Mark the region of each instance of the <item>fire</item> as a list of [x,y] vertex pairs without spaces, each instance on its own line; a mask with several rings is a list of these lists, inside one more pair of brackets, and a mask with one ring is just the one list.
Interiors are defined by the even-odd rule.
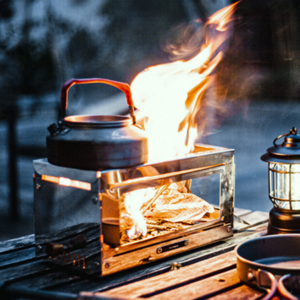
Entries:
[[132,216],[133,220],[133,225],[131,229],[127,230],[127,234],[129,238],[130,238],[138,234],[140,234],[144,236],[147,234],[147,227],[140,209],[144,201],[147,201],[152,198],[155,194],[155,190],[152,188],[147,188],[145,189],[141,189],[136,191],[130,192],[126,194],[125,203],[126,211]]
[[193,58],[187,61],[182,60],[160,65],[150,67],[145,70],[136,76],[131,85],[132,97],[136,107],[140,110],[145,120],[144,127],[148,138],[149,162],[161,161],[176,157],[180,157],[194,151],[194,142],[197,137],[197,125],[195,119],[197,113],[201,106],[201,101],[204,93],[214,80],[212,73],[221,60],[223,55],[222,51],[216,52],[228,37],[226,30],[229,22],[232,21],[232,15],[237,3],[231,5],[222,9],[211,16],[205,26],[206,40],[199,53]]
[[[138,122],[143,122],[143,126],[147,135],[148,140],[149,162],[157,162],[171,159],[177,157],[182,157],[194,151],[194,142],[198,135],[197,130],[196,117],[197,113],[201,107],[202,98],[206,90],[213,82],[215,78],[212,74],[216,67],[222,59],[223,53],[220,49],[222,45],[229,36],[227,29],[232,18],[234,10],[238,2],[237,2],[218,11],[210,17],[204,28],[205,36],[205,42],[196,56],[191,59],[186,61],[180,60],[170,63],[150,67],[137,75],[131,85],[132,97],[135,105],[140,111],[142,116]],[[137,234],[137,231],[145,233],[146,224],[139,209],[142,205],[137,205],[137,202],[146,201],[148,197],[143,198],[140,194],[144,191],[135,191],[130,193],[125,199],[125,206],[130,207],[129,211],[136,224],[131,230],[130,234]]]

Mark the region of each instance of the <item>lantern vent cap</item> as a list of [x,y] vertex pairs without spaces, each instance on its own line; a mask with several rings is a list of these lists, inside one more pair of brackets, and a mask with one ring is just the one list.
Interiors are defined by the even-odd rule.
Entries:
[[[297,129],[294,127],[287,133],[281,135],[274,139],[273,144],[274,146],[267,149],[267,153],[262,156],[261,159],[266,162],[283,163],[300,163],[300,134],[297,133]],[[278,144],[275,142],[284,136],[284,140],[282,144]]]

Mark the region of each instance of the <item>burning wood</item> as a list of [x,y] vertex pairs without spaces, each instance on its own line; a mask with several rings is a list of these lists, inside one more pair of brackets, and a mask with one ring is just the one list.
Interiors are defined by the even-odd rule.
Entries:
[[160,225],[157,225],[147,224],[148,233],[150,230],[150,233],[153,229],[160,230],[166,230],[168,227]]
[[123,242],[140,239],[144,236],[155,236],[173,231],[176,231],[192,225],[202,220],[206,214],[213,213],[214,212],[214,208],[204,200],[190,192],[191,180],[168,184],[157,188],[153,197],[149,199],[148,197],[141,207],[140,213],[142,213],[146,220],[147,233],[146,234],[136,229],[134,216],[129,215],[124,204],[122,209],[121,218],[120,226],[122,234],[122,238]]
[[213,213],[214,209],[211,205],[199,197],[191,193],[183,192],[187,189],[182,189],[182,183],[178,185],[175,183],[168,187],[162,195],[157,198],[155,205],[156,206],[152,205],[143,215],[147,218],[151,218],[155,220],[157,219],[176,223],[177,222],[193,222],[200,221],[203,216],[207,213]]
[[160,187],[156,193],[154,197],[147,202],[146,206],[141,209],[142,214],[144,214],[149,208],[157,199],[169,186],[170,185],[165,185],[161,187]]

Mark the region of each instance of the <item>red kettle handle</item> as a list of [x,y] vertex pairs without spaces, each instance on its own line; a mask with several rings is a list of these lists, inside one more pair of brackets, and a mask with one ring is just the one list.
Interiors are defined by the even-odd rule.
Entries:
[[63,86],[61,90],[61,104],[62,118],[66,117],[65,116],[68,103],[68,92],[71,87],[76,84],[81,84],[102,83],[107,84],[117,88],[124,92],[126,97],[130,112],[134,125],[136,122],[136,117],[135,119],[133,100],[132,101],[130,86],[126,83],[111,80],[107,79],[97,78],[90,78],[88,79],[71,79],[66,82]]

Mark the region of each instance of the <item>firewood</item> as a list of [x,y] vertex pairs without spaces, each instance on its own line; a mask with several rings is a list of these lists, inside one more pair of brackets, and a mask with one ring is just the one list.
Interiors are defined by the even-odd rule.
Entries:
[[158,225],[153,225],[147,224],[147,230],[149,228],[150,229],[165,230],[167,229],[167,227]]
[[149,201],[145,207],[141,209],[142,214],[144,214],[148,209],[158,198],[169,186],[171,184],[166,184],[168,185],[165,185],[159,188],[154,197]]

